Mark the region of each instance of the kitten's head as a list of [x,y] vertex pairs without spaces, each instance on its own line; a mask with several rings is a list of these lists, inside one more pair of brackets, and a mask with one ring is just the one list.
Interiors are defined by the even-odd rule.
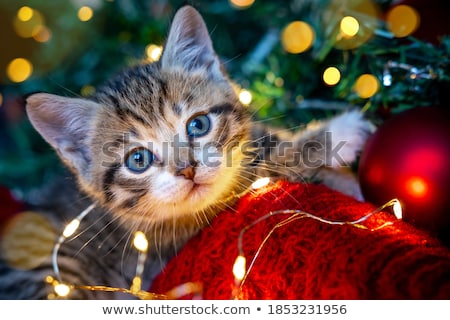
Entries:
[[242,163],[245,158],[241,146],[249,137],[249,118],[239,101],[213,49],[205,24],[197,11],[189,6],[180,9],[174,18],[161,60],[156,63],[133,67],[118,76],[96,92],[91,99],[70,98],[41,93],[32,95],[27,100],[27,113],[36,130],[55,148],[62,159],[76,174],[83,189],[114,214],[121,217],[133,228],[176,228],[194,223],[200,225],[227,204],[227,198],[248,184],[242,175],[245,170]]

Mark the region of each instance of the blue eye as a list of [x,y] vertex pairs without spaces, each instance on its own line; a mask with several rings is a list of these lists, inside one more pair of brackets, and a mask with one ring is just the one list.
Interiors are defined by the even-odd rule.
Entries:
[[197,115],[189,120],[186,127],[187,133],[190,137],[200,137],[205,135],[209,132],[210,128],[210,120],[208,116],[206,115]]
[[138,148],[140,149],[136,149],[129,153],[125,161],[125,164],[128,169],[133,172],[137,173],[141,173],[147,170],[151,165],[155,159],[154,154],[150,151],[148,149],[142,148]]

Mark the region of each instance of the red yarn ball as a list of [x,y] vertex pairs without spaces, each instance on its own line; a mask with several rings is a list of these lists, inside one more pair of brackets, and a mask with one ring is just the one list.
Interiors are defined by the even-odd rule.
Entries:
[[405,220],[438,236],[446,236],[450,230],[450,196],[449,192],[450,182],[450,114],[446,109],[435,107],[422,107],[409,110],[395,116],[381,125],[371,138],[367,142],[362,152],[359,165],[359,176],[362,192],[366,200],[379,205],[383,204],[393,198],[398,198],[401,202],[404,210],[403,215]]

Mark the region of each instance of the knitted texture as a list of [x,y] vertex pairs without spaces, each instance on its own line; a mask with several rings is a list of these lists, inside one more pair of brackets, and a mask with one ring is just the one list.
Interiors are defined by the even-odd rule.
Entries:
[[[389,221],[394,223],[372,231],[349,225],[331,225],[308,218],[293,221],[275,230],[260,251],[242,287],[239,298],[248,299],[450,299],[450,250],[436,239],[406,223],[398,220],[387,210],[368,218],[364,225],[373,230]],[[279,182],[253,194],[248,194],[239,200],[235,207],[219,214],[210,225],[189,241],[177,256],[173,258],[155,280],[149,291],[156,293],[164,293],[177,286],[189,282],[200,283],[203,287],[202,298],[207,299],[231,299],[234,285],[233,265],[238,254],[238,240],[241,230],[260,217],[277,210],[298,209],[323,218],[342,221],[353,221],[376,209],[372,204],[358,201],[320,185],[300,184]],[[277,223],[286,219],[288,215],[279,214],[270,217],[248,229],[243,236],[243,250],[247,260],[247,268],[264,239]]]

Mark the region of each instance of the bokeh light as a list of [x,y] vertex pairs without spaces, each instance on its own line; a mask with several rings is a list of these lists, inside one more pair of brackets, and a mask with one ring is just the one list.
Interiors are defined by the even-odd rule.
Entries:
[[32,18],[33,14],[33,9],[27,6],[24,6],[20,8],[17,13],[17,17],[20,21],[24,22],[28,21]]
[[356,35],[358,33],[359,29],[359,23],[357,19],[351,16],[346,16],[344,17],[343,17],[340,23],[340,28],[343,35],[348,37],[352,37]]
[[323,80],[327,85],[332,86],[336,85],[340,80],[341,78],[341,74],[338,68],[334,67],[329,67],[324,71],[323,76]]
[[379,6],[376,1],[370,0],[329,0],[327,7],[323,10],[322,17],[323,24],[322,27],[325,33],[325,37],[335,40],[334,47],[343,50],[351,50],[359,47],[368,41],[373,37],[375,32],[379,27],[379,22],[382,16]]
[[429,189],[428,185],[424,180],[423,178],[419,177],[412,177],[407,180],[406,185],[406,189],[410,196],[414,197],[415,198],[420,198],[424,197],[427,193]]
[[40,26],[42,27],[38,29],[37,33],[33,35],[33,39],[38,42],[45,43],[43,42],[48,42],[51,38],[52,34],[49,28],[45,26]]
[[91,95],[95,93],[95,87],[91,85],[85,85],[81,88],[80,92],[82,96],[86,97]]
[[22,58],[16,58],[9,63],[6,70],[7,75],[10,80],[17,83],[22,82],[28,79],[31,75],[33,71],[33,67],[31,63],[31,62],[26,59]]
[[420,17],[417,11],[413,7],[406,5],[399,5],[394,7],[387,13],[386,20],[388,24],[389,30],[393,33],[395,37],[405,37],[410,35],[416,31],[419,26],[420,22]]
[[18,11],[13,22],[13,26],[15,31],[18,36],[25,38],[30,38],[34,36],[39,33],[41,29],[45,24],[44,18],[40,12],[36,10],[29,7],[21,7]]
[[254,0],[230,0],[231,5],[239,9],[244,9],[249,7],[256,1]]
[[159,46],[154,44],[150,44],[146,46],[145,50],[147,57],[147,58],[150,62],[154,62],[159,60],[162,54],[163,49],[162,46]]
[[377,78],[373,75],[371,74],[364,74],[360,76],[359,76],[355,83],[353,90],[357,93],[359,97],[364,98],[369,98],[373,96],[378,91],[379,87],[379,82]]
[[82,6],[78,11],[78,16],[79,20],[84,22],[88,21],[92,18],[94,13],[92,8],[88,6]]
[[239,93],[239,99],[242,104],[246,106],[247,106],[251,103],[253,98],[251,92],[246,89],[241,89]]
[[312,45],[315,39],[315,33],[312,27],[308,23],[301,21],[294,21],[287,25],[282,32],[281,39],[284,50],[290,53],[296,54],[301,53],[309,49]]

